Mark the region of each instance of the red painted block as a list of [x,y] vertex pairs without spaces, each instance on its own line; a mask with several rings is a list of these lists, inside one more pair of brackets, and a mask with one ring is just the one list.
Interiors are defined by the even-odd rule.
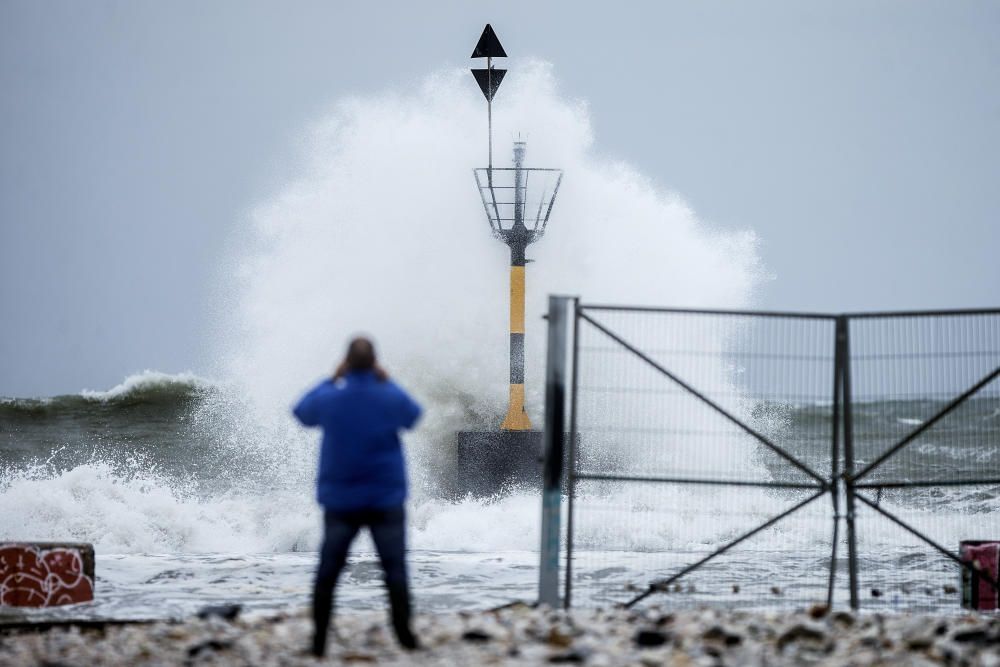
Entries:
[[[971,564],[973,568],[988,575],[996,583],[1000,574],[1000,541],[961,541],[959,554],[963,562]],[[999,609],[997,590],[984,578],[964,567],[962,567],[962,606],[971,609],[982,611],[991,611]]]
[[94,556],[92,544],[27,543],[0,543],[0,605],[24,607],[46,607],[92,601],[94,597]]

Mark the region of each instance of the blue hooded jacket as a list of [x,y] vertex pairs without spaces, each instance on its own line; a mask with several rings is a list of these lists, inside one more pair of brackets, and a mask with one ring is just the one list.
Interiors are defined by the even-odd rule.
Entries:
[[408,493],[403,455],[398,433],[400,429],[411,429],[420,417],[421,409],[399,386],[388,380],[379,380],[372,371],[354,371],[339,379],[323,381],[303,397],[292,412],[305,426],[320,426],[323,430],[317,486],[317,500],[325,509],[334,510],[383,509],[402,505]]

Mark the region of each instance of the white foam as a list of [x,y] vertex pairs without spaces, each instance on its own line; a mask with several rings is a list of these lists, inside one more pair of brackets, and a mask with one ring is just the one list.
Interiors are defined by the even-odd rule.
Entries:
[[63,472],[52,472],[39,469],[24,471],[0,481],[0,534],[26,540],[76,540],[92,542],[98,550],[107,553],[147,553],[235,551],[260,552],[315,548],[316,519],[300,509],[309,505],[309,498],[296,498],[293,505],[287,497],[271,496],[266,503],[241,494],[226,494],[211,498],[198,498],[179,482],[149,473],[124,474],[109,463],[95,462]]
[[176,388],[204,388],[213,385],[210,381],[190,372],[171,374],[147,369],[140,373],[129,376],[123,382],[108,390],[102,391],[85,389],[80,392],[80,396],[94,401],[108,401],[151,390]]

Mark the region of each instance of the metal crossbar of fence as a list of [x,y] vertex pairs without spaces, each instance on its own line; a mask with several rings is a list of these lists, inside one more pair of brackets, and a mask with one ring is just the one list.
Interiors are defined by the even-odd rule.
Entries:
[[[1000,332],[1000,310],[840,315],[585,305],[573,298],[551,298],[547,395],[546,495],[540,597],[545,602],[631,605],[664,594],[672,604],[724,603],[731,606],[843,601],[853,606],[941,607],[953,603],[960,568],[996,589],[996,572],[959,554],[959,541],[1000,538]],[[565,529],[560,525],[560,502],[565,510]]]

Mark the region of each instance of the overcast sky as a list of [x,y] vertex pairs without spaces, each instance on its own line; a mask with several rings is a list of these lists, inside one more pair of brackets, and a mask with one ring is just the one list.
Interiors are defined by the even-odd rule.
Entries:
[[484,24],[491,21],[509,53],[547,59],[566,94],[589,103],[599,153],[626,161],[659,184],[677,192],[714,228],[755,230],[762,239],[761,256],[774,278],[759,294],[758,307],[828,311],[999,305],[1000,266],[1000,2],[519,2],[80,2],[3,0],[0,4],[0,395],[40,395],[107,387],[145,367],[172,372],[204,369],[212,286],[227,240],[254,205],[276,190],[294,169],[295,148],[303,130],[340,96],[404,86],[441,67],[464,66]]

